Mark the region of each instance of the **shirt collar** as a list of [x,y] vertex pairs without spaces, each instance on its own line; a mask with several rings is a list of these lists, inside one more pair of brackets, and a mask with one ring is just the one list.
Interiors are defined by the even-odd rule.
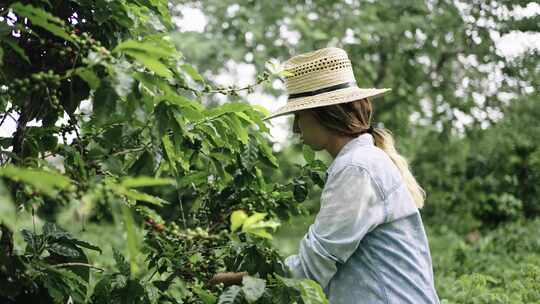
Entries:
[[369,133],[364,133],[359,136],[351,140],[343,146],[334,159],[327,171],[327,173],[331,171],[330,170],[335,164],[337,159],[342,156],[344,155],[355,147],[360,146],[374,146],[374,140],[373,136]]

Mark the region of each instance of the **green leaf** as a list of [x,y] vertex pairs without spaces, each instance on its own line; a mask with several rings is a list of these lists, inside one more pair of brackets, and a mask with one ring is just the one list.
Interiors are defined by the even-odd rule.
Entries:
[[126,261],[124,257],[120,252],[119,250],[113,247],[113,256],[116,263],[116,266],[120,272],[121,273],[125,276],[129,277],[131,274],[130,266],[129,265]]
[[303,154],[304,158],[308,164],[314,161],[315,159],[315,152],[308,146],[307,145],[303,145]]
[[160,198],[146,193],[131,189],[127,189],[122,187],[116,187],[117,193],[122,194],[128,198],[138,201],[142,201],[150,203],[158,206],[162,206],[168,204],[169,204],[169,202]]
[[20,15],[29,19],[33,25],[38,26],[63,39],[71,42],[76,45],[76,43],[68,34],[64,29],[64,23],[62,20],[39,8],[34,7],[31,5],[24,5],[18,2],[17,2],[10,6],[16,13]]
[[56,242],[52,243],[47,246],[47,250],[53,253],[63,256],[67,257],[76,258],[80,256],[80,252],[77,248],[77,247],[70,243],[66,242]]
[[204,113],[206,117],[205,120],[210,120],[216,118],[220,116],[228,113],[232,113],[248,111],[252,110],[252,108],[249,104],[236,102],[234,103],[226,103],[221,106],[208,110]]
[[171,169],[174,174],[174,175],[178,175],[178,173],[176,165],[176,158],[177,158],[173,143],[170,139],[168,134],[164,134],[162,138],[162,143],[165,154],[168,160],[171,167]]
[[208,291],[205,290],[198,286],[194,286],[192,289],[194,293],[198,295],[201,300],[206,304],[212,304],[216,303],[217,299],[216,298],[213,294]]
[[255,212],[254,214],[250,216],[244,221],[243,228],[245,229],[250,227],[256,223],[262,220],[266,217],[267,214],[265,213],[261,213]]
[[254,235],[264,238],[269,239],[273,239],[272,235],[264,229],[256,229],[250,228],[252,229],[246,229],[245,232]]
[[131,50],[124,52],[129,55],[150,70],[154,72],[158,75],[163,77],[168,78],[172,77],[172,72],[161,62],[157,59],[152,57],[145,53]]
[[[25,61],[30,65],[31,65],[30,59],[29,59],[25,53],[25,51],[17,45],[17,44],[10,40],[4,40],[3,42],[5,43],[17,54]],[[1,61],[1,57],[0,59]]]
[[76,74],[80,77],[86,82],[87,82],[90,88],[94,90],[98,88],[100,83],[100,79],[98,77],[93,71],[92,69],[86,68],[80,68],[76,70]]
[[242,288],[245,298],[249,303],[253,303],[257,301],[263,294],[266,288],[266,283],[264,279],[257,278],[250,276],[245,276],[241,279],[243,284]]
[[240,293],[242,289],[239,286],[233,285],[227,288],[220,296],[218,302],[218,304],[232,304],[240,302],[241,298],[241,293]]
[[199,171],[201,172],[196,172],[192,174],[184,176],[185,177],[179,177],[178,180],[177,184],[179,189],[183,188],[187,186],[192,186],[196,187],[201,184],[207,182],[208,174],[210,173],[203,171]]
[[302,180],[298,180],[294,182],[293,191],[293,196],[296,202],[304,202],[307,197],[308,193],[308,189],[305,182]]
[[121,43],[116,46],[113,50],[113,52],[126,51],[135,51],[141,53],[145,53],[155,58],[169,57],[173,54],[167,48],[163,48],[152,44],[147,42],[141,42],[133,40],[128,40]]
[[245,220],[242,226],[242,231],[251,234],[256,235],[263,238],[272,239],[272,235],[266,231],[269,228],[275,230],[280,224],[279,222],[271,220],[267,221],[262,221],[266,217],[266,213],[256,213],[246,219]]
[[230,217],[231,219],[231,226],[230,228],[232,232],[236,231],[237,229],[241,227],[244,222],[248,217],[246,213],[242,210],[237,210],[233,212],[232,213]]
[[301,281],[300,282],[300,290],[302,299],[305,304],[327,304],[329,303],[320,285],[312,280],[306,279]]
[[272,150],[268,145],[266,142],[259,140],[259,144],[258,146],[261,153],[261,156],[268,161],[271,166],[278,169],[279,165],[277,159],[274,155]]
[[303,303],[310,304],[327,304],[329,303],[320,285],[314,281],[309,279],[301,279],[303,280],[282,277],[276,274],[274,276],[278,279],[286,286],[300,291]]
[[47,289],[47,293],[54,299],[53,303],[66,303],[70,302],[77,303],[83,303],[85,299],[88,283],[82,278],[74,272],[70,270],[59,268],[54,268],[46,265],[42,274],[38,279],[43,286]]
[[30,252],[34,255],[40,255],[42,250],[43,240],[42,236],[37,235],[30,231],[26,229],[22,229],[21,232],[26,243],[27,244],[26,248],[26,252]]
[[173,179],[165,178],[156,178],[145,176],[142,176],[138,177],[127,177],[121,180],[121,186],[128,188],[144,187],[155,186],[160,186],[175,185],[175,181]]
[[130,267],[131,273],[138,273],[138,265],[136,259],[139,252],[138,246],[139,240],[136,229],[136,225],[133,218],[130,208],[124,204],[121,205],[122,215],[123,221],[126,232],[127,240],[127,247],[129,255]]
[[204,80],[204,79],[200,74],[192,65],[188,64],[182,64],[181,67],[193,80],[203,82]]
[[248,138],[248,132],[247,128],[243,127],[240,122],[240,120],[235,116],[231,115],[227,117],[226,118],[229,123],[229,127],[230,127],[234,130],[235,134],[240,141],[244,144],[247,144],[249,139]]
[[85,241],[79,240],[74,237],[66,231],[62,229],[55,224],[50,222],[46,222],[42,229],[44,238],[48,239],[53,242],[68,242],[77,246],[97,251],[101,253],[101,249],[100,248]]
[[7,165],[7,166],[0,168],[0,175],[13,180],[16,181],[25,183],[50,196],[55,196],[58,190],[64,190],[71,186],[71,180],[64,176],[55,172],[35,169],[20,168],[12,165]]

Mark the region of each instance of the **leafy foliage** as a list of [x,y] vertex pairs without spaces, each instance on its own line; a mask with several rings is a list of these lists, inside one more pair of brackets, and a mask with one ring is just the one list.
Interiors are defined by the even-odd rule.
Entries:
[[[3,281],[17,280],[16,289],[2,288],[1,297],[7,301],[34,301],[112,303],[210,303],[234,300],[253,303],[267,293],[276,291],[266,283],[266,278],[287,274],[282,258],[266,239],[271,238],[268,228],[275,229],[281,220],[304,211],[293,191],[297,184],[311,183],[309,175],[287,184],[272,183],[263,172],[279,167],[267,140],[268,129],[262,119],[266,114],[264,109],[239,102],[227,102],[217,107],[207,107],[200,103],[201,96],[213,92],[235,96],[235,90],[214,90],[177,49],[166,32],[172,26],[166,1],[154,0],[147,2],[65,2],[63,6],[27,5],[15,2],[0,11],[13,13],[16,18],[13,23],[3,23],[2,51],[7,44],[11,49],[2,54],[3,76],[14,79],[0,95],[0,104],[3,111],[17,116],[17,129],[12,137],[1,140],[10,151],[3,151],[0,175],[8,185],[16,206],[24,213],[47,214],[52,220],[61,206],[80,204],[81,208],[73,212],[84,221],[97,222],[104,219],[122,224],[125,231],[127,254],[114,249],[113,254],[117,270],[104,270],[89,263],[83,248],[101,251],[99,247],[75,238],[52,223],[44,223],[42,234],[22,229],[22,235],[27,244],[24,253],[9,250],[3,262],[11,266],[2,276]],[[224,286],[213,286],[207,283],[214,273],[225,270],[246,271],[258,277],[246,277],[240,294],[228,289],[220,296]],[[236,209],[251,215],[241,223],[241,232],[230,228],[229,218]],[[12,249],[11,231],[6,227],[1,231],[7,245]],[[41,126],[31,127],[27,124],[34,119],[42,122]],[[266,71],[259,82],[271,77]]]

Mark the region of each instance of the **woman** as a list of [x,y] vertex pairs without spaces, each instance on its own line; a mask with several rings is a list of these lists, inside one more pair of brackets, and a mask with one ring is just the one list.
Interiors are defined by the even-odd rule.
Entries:
[[267,119],[286,114],[295,114],[293,131],[301,135],[303,142],[316,150],[326,150],[334,159],[327,172],[327,179],[322,193],[320,210],[300,244],[299,254],[287,257],[286,262],[294,277],[314,279],[322,286],[331,303],[343,304],[354,303],[408,303],[415,304],[439,302],[434,285],[432,265],[428,242],[418,209],[423,206],[425,194],[409,170],[406,160],[396,152],[391,134],[387,130],[371,127],[371,99],[382,95],[390,89],[364,89],[357,86],[349,59],[345,51],[337,48],[326,48],[291,58],[284,66],[289,73],[286,82],[289,98],[286,105],[271,115]]

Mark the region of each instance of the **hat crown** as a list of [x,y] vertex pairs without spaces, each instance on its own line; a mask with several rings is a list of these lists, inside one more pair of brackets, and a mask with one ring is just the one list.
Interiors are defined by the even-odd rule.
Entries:
[[312,91],[345,83],[356,82],[351,63],[345,50],[334,47],[330,47],[298,55],[291,58],[284,63],[284,68],[291,74],[285,78],[285,84],[289,94],[294,94]]

